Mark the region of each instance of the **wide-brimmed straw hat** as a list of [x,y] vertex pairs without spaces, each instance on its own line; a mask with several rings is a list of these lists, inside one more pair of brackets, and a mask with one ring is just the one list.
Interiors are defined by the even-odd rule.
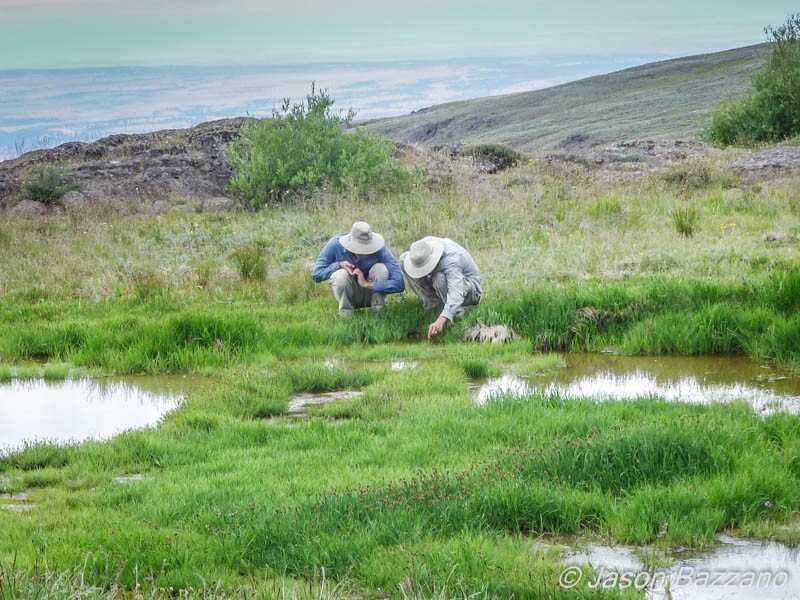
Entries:
[[436,240],[430,239],[423,239],[412,243],[409,252],[404,255],[403,266],[406,273],[413,278],[418,278],[423,277],[431,273],[438,263],[441,258],[444,249],[442,243]]
[[370,225],[365,222],[355,222],[352,227],[350,233],[344,235],[339,238],[341,245],[350,252],[357,254],[371,254],[379,251],[386,244],[383,236],[372,231]]

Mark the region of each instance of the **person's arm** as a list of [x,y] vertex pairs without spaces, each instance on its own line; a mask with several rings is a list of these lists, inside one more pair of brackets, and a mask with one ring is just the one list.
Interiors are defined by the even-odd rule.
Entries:
[[339,251],[340,245],[338,236],[334,236],[326,245],[317,259],[312,271],[312,279],[318,283],[330,279],[333,273],[343,267],[340,263],[342,258]]
[[464,276],[459,266],[455,264],[445,265],[444,272],[447,284],[447,294],[442,312],[440,314],[440,318],[444,318],[448,321],[452,322],[456,313],[463,303],[465,290],[464,281]]
[[447,296],[445,300],[444,307],[438,318],[434,322],[429,325],[428,334],[428,339],[432,339],[440,334],[448,323],[452,322],[457,311],[463,305],[464,291],[464,276],[459,266],[453,262],[449,257],[445,257],[442,264],[443,270],[447,284]]

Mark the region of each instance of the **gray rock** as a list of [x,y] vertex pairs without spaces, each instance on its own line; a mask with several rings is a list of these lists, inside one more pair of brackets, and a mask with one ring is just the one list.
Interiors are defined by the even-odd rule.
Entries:
[[23,216],[40,216],[45,214],[48,212],[48,208],[45,204],[31,200],[25,200],[21,201],[11,209],[12,213]]
[[239,202],[223,196],[215,196],[217,197],[207,198],[202,200],[202,210],[206,212],[222,212],[235,210],[239,208]]
[[735,161],[732,166],[735,170],[742,174],[762,174],[765,172],[783,172],[800,171],[800,146],[778,146],[767,150],[743,157]]
[[59,203],[64,207],[68,209],[76,208],[86,204],[88,199],[86,195],[78,191],[70,191],[65,194],[59,199]]

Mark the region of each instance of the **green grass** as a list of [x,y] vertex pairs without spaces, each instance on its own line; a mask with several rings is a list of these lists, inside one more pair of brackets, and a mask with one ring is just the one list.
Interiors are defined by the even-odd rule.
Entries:
[[[531,544],[537,537],[592,532],[609,540],[651,547],[706,546],[724,529],[798,542],[800,416],[757,417],[745,405],[691,406],[651,399],[603,404],[537,396],[476,406],[467,388],[470,379],[511,372],[525,377],[564,365],[556,350],[607,350],[647,354],[735,353],[796,367],[800,358],[800,275],[795,237],[800,231],[797,182],[763,187],[735,179],[721,157],[679,171],[675,181],[656,176],[632,182],[609,182],[580,167],[525,163],[490,178],[458,173],[434,191],[423,186],[383,201],[328,196],[253,213],[124,216],[101,209],[29,220],[10,215],[0,223],[0,380],[84,374],[198,372],[212,379],[156,428],[124,433],[109,441],[65,446],[33,444],[0,458],[0,494],[28,493],[29,512],[0,511],[0,597],[162,597],[193,594],[207,598],[436,597],[534,598],[631,597],[628,591],[559,587],[560,557]],[[410,294],[390,297],[387,313],[340,319],[328,285],[311,282],[309,267],[329,236],[348,230],[355,215],[370,222],[397,255],[428,232],[451,237],[471,250],[485,277],[484,300],[434,342],[424,338],[431,317]],[[293,393],[357,389],[362,395],[309,409],[307,419],[287,415]],[[463,343],[467,328],[477,323],[509,325],[522,337],[508,344]],[[680,236],[670,215],[688,202],[699,214],[691,237]],[[236,259],[238,248],[266,248],[263,277]],[[141,475],[122,484],[114,478]]]
[[752,75],[765,64],[768,51],[766,44],[727,51],[658,62],[540,90],[442,104],[406,115],[367,122],[364,126],[402,142],[422,143],[434,147],[449,147],[483,143],[502,143],[524,152],[534,152],[555,147],[572,135],[584,136],[589,143],[607,143],[625,140],[690,139],[701,137],[713,112],[722,100],[743,93],[750,88]]
[[[576,597],[557,587],[557,557],[529,562],[528,536],[578,533],[588,528],[624,543],[653,544],[665,520],[671,524],[665,542],[671,545],[704,545],[721,529],[789,519],[800,508],[795,492],[800,474],[789,458],[798,451],[799,418],[780,414],[762,421],[743,406],[702,407],[650,401],[601,404],[534,398],[474,406],[467,393],[456,346],[451,359],[433,351],[413,370],[394,372],[365,364],[361,415],[354,419],[313,418],[303,422],[276,422],[243,415],[234,401],[246,387],[250,397],[275,393],[268,376],[235,385],[237,377],[221,382],[217,391],[193,399],[158,430],[127,433],[105,444],[91,443],[69,448],[33,447],[0,462],[9,476],[26,478],[37,509],[32,520],[2,511],[0,552],[16,559],[23,570],[34,568],[47,554],[49,565],[81,567],[84,580],[97,587],[133,589],[138,582],[154,588],[201,588],[205,579],[235,588],[251,577],[314,581],[322,567],[332,582],[352,582],[368,593],[395,595],[405,585],[426,598],[445,587],[492,596],[536,597],[542,589],[558,597]],[[145,473],[144,480],[120,485],[111,478],[120,473]],[[310,386],[302,381],[283,389],[284,402],[293,390]],[[281,381],[291,381],[297,365],[286,365]],[[341,358],[354,365],[360,361],[358,350]],[[498,564],[496,571],[480,565]]]

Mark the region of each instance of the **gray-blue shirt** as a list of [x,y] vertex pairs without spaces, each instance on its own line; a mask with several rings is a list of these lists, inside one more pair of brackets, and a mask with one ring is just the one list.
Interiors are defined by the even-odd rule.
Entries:
[[478,268],[472,257],[467,250],[451,239],[429,236],[422,239],[438,241],[443,245],[443,254],[434,270],[444,273],[447,284],[447,295],[443,310],[440,315],[452,322],[457,310],[463,305],[465,294],[465,280],[470,281],[475,287],[479,295],[482,295],[482,279]]

